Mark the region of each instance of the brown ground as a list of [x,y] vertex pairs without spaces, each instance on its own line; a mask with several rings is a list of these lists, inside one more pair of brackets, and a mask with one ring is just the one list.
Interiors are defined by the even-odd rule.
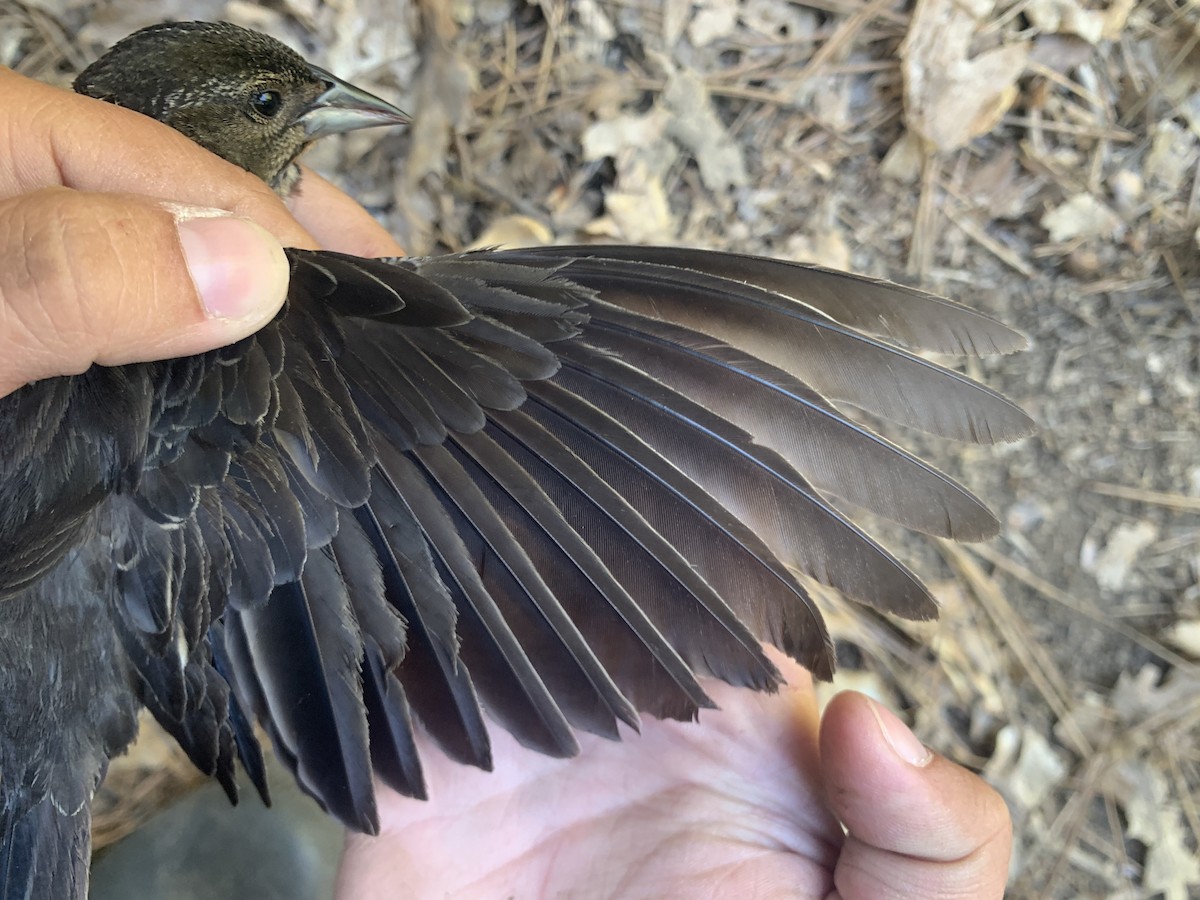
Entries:
[[[898,536],[945,603],[941,623],[918,627],[856,615],[836,616],[845,685],[864,686],[912,711],[920,735],[934,747],[985,772],[1011,803],[1019,834],[1011,897],[1200,897],[1200,667],[1200,252],[1200,9],[1185,3],[1063,0],[892,3],[821,0],[805,5],[773,0],[487,0],[425,4],[398,15],[389,0],[133,3],[44,0],[53,18],[0,1],[0,60],[53,79],[138,26],[164,18],[226,18],[270,31],[343,76],[398,101],[419,118],[408,133],[365,133],[316,151],[310,162],[341,177],[417,254],[486,243],[601,237],[699,245],[807,259],[926,286],[992,312],[1034,338],[1031,352],[971,368],[1028,407],[1043,427],[1040,436],[1011,447],[929,451],[997,507],[1006,528],[999,540],[964,549]],[[159,784],[135,766],[123,776],[153,801]],[[128,801],[107,821],[113,834],[131,817]]]

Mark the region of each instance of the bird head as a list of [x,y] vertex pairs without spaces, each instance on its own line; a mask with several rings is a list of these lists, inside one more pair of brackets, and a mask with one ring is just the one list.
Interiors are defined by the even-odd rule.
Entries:
[[166,123],[214,153],[260,177],[281,193],[289,192],[298,174],[294,161],[310,142],[322,136],[375,126],[407,123],[411,120],[403,111],[311,64],[276,39],[228,23],[182,22],[149,26],[121,40],[77,77],[73,87],[80,93],[146,114]]

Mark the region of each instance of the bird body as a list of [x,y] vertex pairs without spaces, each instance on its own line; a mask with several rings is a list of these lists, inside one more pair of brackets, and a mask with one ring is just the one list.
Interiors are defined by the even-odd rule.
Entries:
[[[963,306],[893,284],[766,258],[680,249],[587,246],[487,251],[421,259],[368,260],[325,251],[288,250],[292,276],[284,311],[257,335],[208,354],[37,381],[0,400],[0,556],[0,898],[82,896],[86,890],[90,798],[109,760],[133,739],[136,708],[146,705],[198,765],[234,797],[237,760],[265,798],[264,762],[251,724],[257,718],[301,786],[350,828],[377,831],[373,775],[400,792],[425,797],[414,721],[455,761],[490,767],[485,713],[529,747],[558,757],[577,753],[576,728],[615,738],[642,713],[685,720],[711,704],[697,675],[770,691],[781,679],[759,642],[773,642],[824,679],[833,673],[829,635],[797,571],[888,613],[928,619],[937,609],[921,581],[829,501],[839,497],[928,534],[976,541],[996,531],[996,520],[971,493],[838,408],[846,405],[952,439],[990,443],[1028,434],[1030,419],[1000,394],[916,354],[1013,352],[1025,343],[1014,331]],[[149,28],[121,42],[78,78],[77,89],[157,117],[286,193],[296,186],[295,157],[318,135],[403,118],[401,112],[313,67],[275,41],[227,24],[179,23]],[[157,54],[188,61],[165,78]]]

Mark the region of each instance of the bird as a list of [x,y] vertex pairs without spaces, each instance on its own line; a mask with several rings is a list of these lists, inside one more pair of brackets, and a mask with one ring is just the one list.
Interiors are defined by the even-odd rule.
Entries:
[[[938,610],[922,580],[850,518],[858,508],[937,537],[978,542],[998,532],[997,518],[963,486],[879,433],[879,418],[950,440],[990,444],[1030,435],[1035,424],[1014,401],[923,354],[1007,355],[1027,346],[1024,335],[966,306],[905,286],[796,262],[687,248],[581,244],[379,259],[290,247],[288,300],[276,318],[253,336],[205,354],[37,380],[0,399],[0,900],[86,896],[92,798],[110,760],[130,744],[143,706],[235,803],[239,764],[265,802],[270,797],[256,723],[303,790],[349,828],[372,834],[379,828],[373,779],[416,799],[427,796],[415,734],[420,729],[453,761],[490,768],[489,719],[531,750],[561,758],[577,753],[579,730],[617,739],[644,716],[688,720],[712,705],[702,677],[769,692],[782,682],[762,643],[774,644],[823,680],[833,675],[832,643],[806,579],[888,614],[926,620]],[[75,79],[76,91],[156,118],[288,196],[303,180],[295,159],[320,136],[410,120],[396,107],[311,64],[277,40],[229,23],[175,22],[150,26],[118,42]]]

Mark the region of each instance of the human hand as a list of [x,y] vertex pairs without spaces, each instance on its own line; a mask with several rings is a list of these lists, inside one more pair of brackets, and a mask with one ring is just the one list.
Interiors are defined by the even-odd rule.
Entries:
[[319,177],[307,172],[289,208],[258,179],[206,151],[168,127],[142,115],[33,81],[0,67],[0,297],[0,397],[31,380],[81,372],[93,363],[111,365],[195,353],[233,342],[258,329],[274,316],[285,295],[289,271],[280,246],[323,247],[366,255],[399,255],[402,249],[356,203]]
[[858,693],[841,693],[829,704],[820,723],[810,677],[794,662],[775,656],[790,684],[773,697],[715,684],[710,692],[723,710],[702,712],[700,724],[645,720],[641,734],[617,743],[583,735],[581,756],[573,760],[546,759],[521,748],[505,733],[494,731],[495,772],[485,773],[456,766],[430,746],[424,756],[432,800],[422,803],[380,788],[381,836],[349,835],[339,875],[339,898],[427,897],[811,897],[832,900],[1003,896],[1011,843],[1011,822],[1002,798],[979,777],[923,748],[895,716]]

